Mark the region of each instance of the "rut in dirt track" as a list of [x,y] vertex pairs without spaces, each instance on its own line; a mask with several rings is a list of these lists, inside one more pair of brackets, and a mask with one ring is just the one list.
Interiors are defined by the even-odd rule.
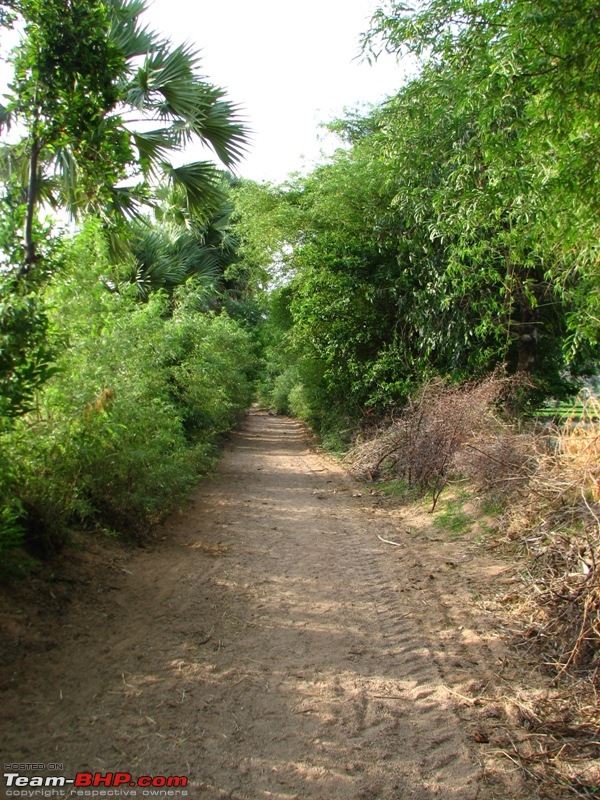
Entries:
[[115,579],[114,590],[84,611],[66,617],[65,641],[36,667],[29,663],[18,677],[20,697],[5,709],[10,723],[3,756],[5,761],[61,761],[75,771],[126,771],[139,775],[188,775],[191,800],[230,798],[237,800],[370,800],[429,800],[435,798],[469,800],[494,796],[482,778],[477,752],[453,703],[441,644],[451,625],[439,597],[406,579],[410,551],[385,544],[377,536],[394,539],[394,530],[371,515],[354,483],[336,466],[310,450],[303,428],[292,420],[254,412],[230,441],[217,478],[202,484],[194,505],[167,526],[161,546],[135,555]]

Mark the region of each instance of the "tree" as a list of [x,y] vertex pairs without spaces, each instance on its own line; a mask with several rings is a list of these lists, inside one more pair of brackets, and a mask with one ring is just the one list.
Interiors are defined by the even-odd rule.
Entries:
[[[0,110],[0,126],[5,128],[17,123],[26,130],[19,143],[2,146],[0,173],[3,186],[0,252],[5,263],[0,331],[4,356],[0,365],[0,377],[9,406],[1,411],[8,418],[24,413],[31,404],[35,391],[50,374],[51,348],[45,340],[47,328],[42,300],[35,293],[54,267],[54,260],[46,258],[48,233],[36,218],[41,202],[69,211],[77,220],[92,212],[101,218],[113,244],[123,249],[125,221],[137,220],[137,235],[150,237],[142,207],[156,205],[161,183],[178,192],[178,201],[204,225],[223,202],[221,173],[212,162],[199,162],[176,167],[170,159],[194,140],[208,144],[225,165],[233,165],[242,154],[245,133],[234,106],[224,98],[224,92],[200,76],[198,53],[189,47],[176,47],[142,25],[140,17],[147,5],[143,0],[18,0],[2,3],[2,23],[10,23],[9,15],[19,15],[24,25],[24,37],[13,58],[14,78],[8,104]],[[186,263],[186,274],[211,267],[211,253],[199,258],[198,229],[174,244],[162,236],[160,255],[165,268],[164,253],[178,251]],[[160,266],[145,264],[146,278],[153,269],[155,278]]]
[[152,203],[154,186],[162,179],[182,188],[189,208],[213,204],[219,192],[218,170],[211,162],[203,161],[176,167],[169,158],[194,140],[208,144],[227,167],[234,164],[243,152],[245,133],[234,106],[225,99],[223,91],[200,77],[198,52],[187,46],[172,47],[169,42],[141,25],[140,16],[146,8],[145,0],[19,0],[18,9],[25,21],[25,35],[15,57],[14,93],[8,104],[4,118],[24,124],[28,135],[17,145],[4,148],[5,171],[23,175],[26,202],[25,259],[18,272],[25,278],[35,265],[37,257],[33,227],[37,204],[43,200],[76,216],[92,211],[109,223],[120,217],[136,217],[143,204]]
[[225,274],[228,266],[235,259],[236,241],[231,237],[229,219],[232,212],[231,202],[227,197],[227,180],[223,176],[220,187],[221,197],[211,210],[207,206],[202,213],[186,207],[185,191],[180,187],[158,190],[159,200],[155,208],[153,217],[132,223],[129,227],[128,239],[132,257],[131,266],[126,272],[126,280],[135,284],[138,290],[140,299],[146,300],[150,293],[159,289],[166,289],[171,295],[175,288],[193,277],[204,290],[204,308],[211,306],[225,287]]
[[397,53],[412,52],[424,60],[423,78],[445,101],[453,118],[460,114],[468,124],[462,136],[454,137],[447,175],[436,200],[437,232],[447,237],[454,234],[461,240],[455,252],[470,258],[479,250],[473,266],[485,262],[505,271],[503,311],[510,340],[516,337],[522,348],[516,362],[526,363],[528,348],[535,364],[535,338],[545,331],[536,318],[560,299],[564,306],[562,334],[569,358],[586,358],[600,339],[600,298],[597,251],[599,235],[598,204],[600,90],[596,78],[600,65],[600,11],[595,1],[549,3],[540,0],[479,0],[420,0],[412,10],[398,2],[388,2],[377,10],[363,44],[374,54],[382,47]]
[[503,363],[509,371],[526,373],[537,388],[530,400],[572,392],[577,377],[597,361],[600,324],[598,191],[598,61],[600,25],[597,3],[553,3],[520,0],[424,0],[413,10],[391,1],[376,14],[365,45],[419,54],[421,72],[384,104],[364,117],[352,115],[333,124],[347,146],[308,177],[276,187],[258,187],[243,199],[243,249],[251,259],[273,264],[287,284],[286,298],[291,320],[285,338],[289,355],[275,388],[305,401],[299,404],[317,424],[331,424],[316,412],[333,408],[352,415],[402,402],[422,382],[435,375],[457,381],[479,377]]

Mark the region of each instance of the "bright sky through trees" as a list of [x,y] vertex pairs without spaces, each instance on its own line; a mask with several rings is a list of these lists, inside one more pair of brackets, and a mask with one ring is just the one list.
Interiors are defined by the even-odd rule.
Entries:
[[323,142],[325,131],[318,125],[341,115],[344,109],[362,103],[376,102],[395,92],[402,83],[405,70],[389,55],[373,66],[359,60],[359,36],[368,28],[370,17],[377,4],[376,0],[304,0],[300,3],[287,0],[227,0],[220,3],[196,2],[192,0],[154,0],[146,16],[151,27],[162,31],[176,42],[190,41],[202,50],[204,71],[209,80],[226,88],[231,99],[242,106],[253,135],[251,150],[239,168],[239,174],[257,180],[281,181],[291,172],[311,167],[322,149],[332,149],[332,137]]

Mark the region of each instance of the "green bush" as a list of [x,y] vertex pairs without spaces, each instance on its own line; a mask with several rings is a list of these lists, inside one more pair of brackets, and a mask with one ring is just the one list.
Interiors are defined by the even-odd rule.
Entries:
[[311,418],[311,410],[309,398],[306,389],[302,383],[296,383],[289,392],[288,398],[290,411],[292,415],[300,419],[307,421]]
[[11,420],[24,414],[33,404],[36,391],[52,374],[53,349],[47,336],[48,322],[39,293],[30,287],[22,286],[16,278],[0,270],[0,430],[8,426]]
[[299,379],[297,367],[293,366],[286,369],[274,378],[270,387],[265,393],[270,406],[276,413],[286,415],[291,412],[290,403],[290,394],[297,384]]
[[19,523],[30,551],[42,557],[59,551],[70,525],[100,525],[114,530],[141,533],[188,497],[200,475],[210,470],[215,460],[219,435],[231,427],[252,399],[253,346],[249,334],[226,315],[198,313],[186,299],[185,285],[173,298],[158,292],[142,305],[129,290],[119,291],[99,232],[92,225],[65,247],[65,267],[45,291],[50,334],[66,343],[56,363],[56,372],[37,397],[37,406],[2,437],[2,450],[12,467],[12,477],[4,470],[2,479],[8,488],[0,502],[0,549],[16,544]]
[[1,447],[0,453],[0,568],[5,567],[11,558],[11,553],[21,544],[23,532],[20,523],[23,513],[23,508],[16,494],[16,481],[13,467],[7,460],[8,453],[6,447]]

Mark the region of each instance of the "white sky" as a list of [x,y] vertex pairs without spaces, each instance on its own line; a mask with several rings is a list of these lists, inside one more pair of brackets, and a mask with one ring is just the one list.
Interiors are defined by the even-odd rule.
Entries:
[[[359,38],[366,30],[379,0],[149,0],[144,22],[151,28],[171,39],[175,46],[187,41],[202,52],[202,72],[208,81],[225,89],[230,100],[240,106],[252,136],[248,154],[236,169],[239,175],[259,181],[282,182],[290,173],[309,170],[323,153],[331,153],[340,142],[318,125],[344,115],[344,109],[377,102],[394,93],[403,83],[410,68],[399,65],[392,56],[383,56],[372,66],[359,58]],[[16,42],[16,35],[4,31],[1,44],[3,54]],[[185,161],[207,158],[206,150],[187,151]],[[0,61],[0,86],[4,85],[10,73]]]
[[199,0],[152,0],[146,18],[148,26],[165,34],[176,44],[189,41],[202,51],[204,74],[210,82],[226,89],[229,99],[241,106],[253,134],[251,150],[237,169],[240,175],[259,181],[282,182],[289,173],[312,167],[322,149],[330,153],[334,144],[331,136],[327,142],[321,141],[325,133],[318,125],[342,115],[343,109],[367,102],[376,102],[395,92],[403,81],[404,72],[392,57],[383,58],[373,66],[354,60],[359,52],[359,37],[366,29],[378,0]]

